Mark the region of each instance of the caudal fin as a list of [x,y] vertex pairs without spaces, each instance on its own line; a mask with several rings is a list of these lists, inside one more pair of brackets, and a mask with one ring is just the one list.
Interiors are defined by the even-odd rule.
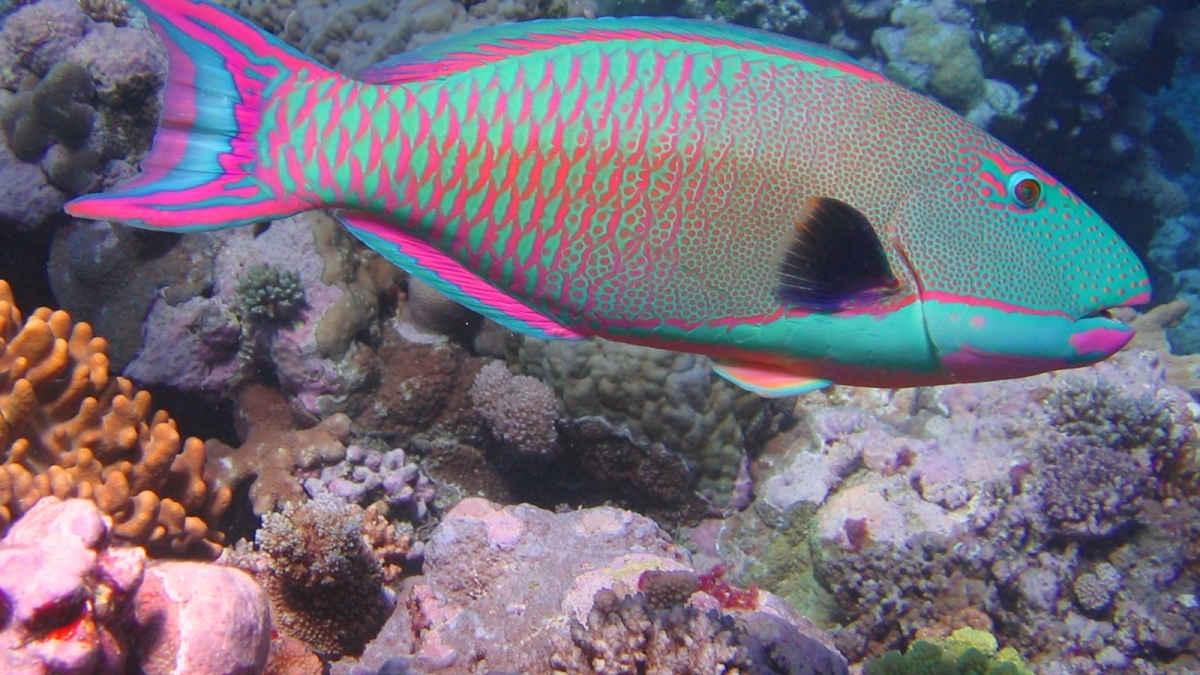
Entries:
[[315,207],[293,176],[301,175],[296,166],[272,166],[259,146],[270,138],[286,138],[286,111],[272,105],[296,87],[339,76],[231,12],[201,0],[129,0],[147,15],[150,25],[166,46],[170,63],[161,124],[149,155],[142,162],[142,175],[116,189],[75,199],[64,210],[80,218],[122,221],[139,227],[192,231],[248,224],[294,214]]

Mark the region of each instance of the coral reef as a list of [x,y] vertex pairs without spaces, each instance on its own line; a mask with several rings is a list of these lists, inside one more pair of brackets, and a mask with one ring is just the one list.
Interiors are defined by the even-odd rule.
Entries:
[[286,322],[292,319],[305,303],[304,289],[300,284],[299,276],[293,271],[285,270],[265,264],[257,264],[249,267],[237,282],[234,291],[234,303],[235,311],[244,323],[255,324],[259,322]]
[[323,496],[303,503],[286,505],[281,512],[267,513],[256,536],[256,551],[242,550],[231,557],[233,562],[254,572],[267,591],[276,625],[281,631],[329,657],[358,654],[378,632],[392,611],[393,599],[384,588],[385,579],[395,580],[411,546],[411,537],[400,539],[376,510],[369,512],[332,496]]
[[266,227],[230,229],[205,235],[186,235],[171,251],[195,247],[193,236],[208,236],[210,252],[194,257],[200,262],[185,265],[194,272],[189,284],[180,284],[150,298],[149,313],[139,337],[140,349],[124,372],[138,381],[166,386],[214,400],[227,396],[238,381],[273,381],[298,401],[309,414],[327,416],[337,412],[351,392],[365,388],[380,376],[362,342],[378,342],[380,308],[403,274],[377,255],[354,243],[344,228],[324,213],[314,212],[278,221]]
[[713,508],[694,488],[695,476],[680,456],[665,449],[661,443],[638,442],[627,429],[615,427],[604,418],[590,416],[561,422],[558,427],[563,439],[565,472],[582,480],[583,485],[575,489],[585,489],[597,499],[611,500],[667,523],[692,520],[708,514]]
[[[453,674],[469,672],[482,661],[494,672],[519,672],[530,675],[551,675],[551,657],[555,651],[584,669],[568,672],[595,672],[575,648],[570,625],[588,620],[596,594],[606,588],[616,598],[638,594],[639,580],[647,570],[680,571],[680,575],[652,578],[648,592],[666,606],[659,637],[694,635],[714,647],[713,654],[697,648],[691,657],[709,664],[718,643],[733,634],[758,636],[757,641],[746,638],[737,647],[747,659],[769,662],[764,654],[774,654],[778,663],[816,664],[812,670],[766,670],[760,672],[845,673],[845,662],[822,641],[822,635],[771,594],[757,593],[754,611],[726,609],[705,588],[721,593],[722,581],[689,571],[685,556],[652,521],[633,513],[605,507],[556,514],[527,505],[503,507],[477,498],[466,498],[451,509],[433,532],[427,545],[423,574],[406,583],[396,610],[376,642],[369,646],[360,661],[335,665],[334,673],[397,672],[379,668],[408,668]],[[733,632],[722,627],[733,619],[709,620],[709,610],[735,615],[746,624]],[[690,656],[661,641],[657,655],[674,654],[681,668]],[[594,644],[599,634],[580,627],[574,629],[584,644]],[[628,602],[647,612],[642,595]],[[677,579],[683,581],[673,590],[663,589]],[[624,631],[624,627],[610,621],[607,626]],[[696,606],[685,611],[683,601]],[[677,672],[717,672],[703,669]]]
[[448,35],[495,23],[533,19],[542,15],[551,3],[535,0],[483,0],[466,4],[453,3],[448,0],[371,0],[366,2],[342,0],[286,0],[277,3],[266,0],[221,0],[224,4],[277,34],[294,47],[343,73],[352,74],[387,57],[439,39]]
[[143,548],[113,545],[110,523],[91,500],[46,497],[17,520],[0,544],[0,670],[9,675],[54,675],[66,673],[113,675],[136,672],[148,675],[195,675],[199,673],[260,673],[266,661],[271,632],[266,596],[248,575],[236,569],[198,562],[148,562]]
[[[1148,256],[1151,261],[1170,276],[1175,297],[1193,307],[1200,306],[1200,219],[1193,212],[1167,220],[1155,233],[1151,242]],[[1166,332],[1170,347],[1182,354],[1192,354],[1200,352],[1200,341],[1196,337],[1200,330],[1200,313],[1183,311],[1176,317]]]
[[137,629],[133,634],[139,672],[145,675],[194,675],[204,673],[261,673],[268,659],[273,631],[267,598],[262,588],[245,572],[231,567],[204,563],[171,561],[148,566],[134,601],[133,615]]
[[199,438],[181,439],[174,421],[163,411],[152,412],[150,394],[136,390],[130,381],[109,375],[106,341],[93,335],[88,323],[73,323],[66,312],[40,308],[24,319],[14,303],[9,285],[0,280],[0,459],[0,523],[6,525],[44,496],[91,498],[114,521],[113,535],[144,546],[157,555],[214,557],[224,537],[213,527],[230,500],[229,490],[211,487],[203,475],[206,453]]
[[734,622],[714,611],[703,612],[681,603],[663,610],[652,607],[641,594],[620,598],[613,590],[603,589],[597,592],[585,625],[576,620],[571,623],[570,642],[560,645],[549,659],[555,675],[606,675],[612,673],[645,673],[649,675],[700,675],[706,673],[726,673],[733,675],[754,672],[781,672],[772,670],[755,670],[745,649],[739,647],[739,634]]
[[336,414],[307,429],[297,422],[295,413],[285,396],[279,391],[263,385],[245,386],[237,395],[237,424],[242,443],[237,449],[217,440],[208,440],[206,447],[210,460],[210,470],[216,483],[226,489],[232,490],[249,484],[248,493],[254,514],[263,515],[285,504],[304,501],[307,497],[302,483],[304,472],[315,472],[344,460],[347,452],[346,443],[351,436],[350,421],[345,415]]
[[720,510],[744,508],[748,496],[738,489],[745,481],[744,468],[747,448],[755,446],[776,429],[787,403],[765,400],[727,383],[712,373],[709,359],[700,356],[655,350],[596,339],[577,342],[546,342],[523,337],[514,360],[522,371],[550,384],[562,399],[569,417],[601,416],[617,426],[627,426],[637,442],[657,442],[684,458],[700,493]]
[[1175,355],[1167,337],[1168,331],[1180,327],[1183,318],[1190,315],[1190,306],[1188,300],[1178,299],[1152,308],[1143,314],[1139,314],[1126,320],[1137,329],[1137,333],[1128,348],[1154,352],[1165,364],[1167,381],[1189,392],[1194,396],[1200,395],[1200,355],[1190,354]]
[[764,588],[784,594],[815,617],[842,625],[833,632],[840,648],[853,662],[878,656],[922,635],[938,636],[964,626],[989,631],[1033,661],[1052,660],[1076,669],[1125,667],[1141,657],[1145,672],[1160,672],[1176,654],[1195,654],[1191,636],[1200,617],[1186,602],[1197,580],[1197,548],[1188,543],[1198,522],[1196,507],[1197,410],[1191,395],[1167,381],[1177,362],[1136,346],[1090,368],[1011,381],[885,392],[838,388],[799,401],[800,424],[770,445],[754,465],[760,497],[756,513],[724,524],[715,542],[699,527],[689,536],[707,551],[738,551],[737,564]]
[[961,112],[970,111],[980,102],[986,90],[982,61],[972,45],[973,34],[967,26],[951,21],[945,21],[935,6],[918,4],[898,7],[892,14],[892,20],[899,28],[882,28],[875,32],[873,39],[889,60],[884,72],[891,78],[913,88],[931,93],[951,107]]
[[0,543],[0,605],[4,608],[0,630],[0,670],[13,675],[28,675],[64,672],[88,672],[104,675],[123,673],[132,645],[127,642],[122,623],[126,618],[127,604],[141,582],[146,560],[145,552],[138,548],[108,548],[106,524],[93,504],[83,500],[61,501],[51,496],[40,501],[17,521]]
[[[182,237],[93,221],[69,221],[56,227],[50,245],[48,273],[55,301],[79,319],[88,321],[109,342],[111,369],[143,383],[152,384],[126,369],[143,345],[146,316],[155,300],[177,303],[202,294],[211,283],[212,261],[218,240],[213,234],[195,234]],[[198,349],[188,354],[187,362],[176,364],[176,368],[197,367],[189,364],[207,361],[205,352]],[[220,317],[208,316],[194,328],[199,335],[210,332],[206,324],[218,323]],[[232,346],[227,349],[236,351],[238,332],[235,324],[227,340]]]
[[[52,144],[62,143],[71,155],[83,149],[92,131],[95,109],[86,103],[96,94],[91,76],[85,67],[73,61],[60,61],[52,66],[44,78],[35,85],[13,97],[0,115],[0,124],[9,147],[17,158],[25,162],[34,162],[40,159]],[[95,164],[95,157],[90,160],[73,155],[70,163]],[[77,193],[89,187],[85,183],[72,190],[62,185],[56,185],[65,191]]]
[[423,523],[429,515],[429,508],[436,498],[436,487],[415,462],[407,461],[407,453],[398,448],[384,452],[367,448],[356,442],[346,448],[345,459],[333,465],[322,468],[319,475],[304,479],[303,485],[310,498],[331,494],[346,501],[364,506],[380,501],[388,506],[390,510],[412,523]]
[[133,163],[148,150],[159,105],[155,94],[165,78],[166,58],[149,31],[111,22],[123,16],[114,3],[93,2],[82,4],[65,0],[43,0],[23,5],[7,16],[0,34],[0,123],[5,141],[0,144],[0,171],[4,199],[0,201],[0,221],[28,231],[60,217],[61,206],[68,198],[89,190],[106,188],[131,175]]

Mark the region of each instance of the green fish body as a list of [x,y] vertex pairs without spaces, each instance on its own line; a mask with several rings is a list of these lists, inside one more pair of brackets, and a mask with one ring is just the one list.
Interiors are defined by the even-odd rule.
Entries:
[[544,338],[602,338],[714,356],[721,374],[763,395],[794,394],[831,382],[892,387],[1008,378],[1091,363],[1111,355],[1132,337],[1132,329],[1104,315],[1109,308],[1147,302],[1150,282],[1138,258],[1107,224],[1066,187],[1006,146],[935,102],[898,86],[837,52],[792,39],[720,25],[661,19],[539,21],[484,29],[396,57],[351,78],[332,73],[241,19],[201,0],[136,0],[168,48],[172,66],[162,127],[140,178],[112,192],[80,198],[67,206],[72,215],[182,231],[247,224],[316,208],[331,208],[364,243],[458,301],[518,331]]

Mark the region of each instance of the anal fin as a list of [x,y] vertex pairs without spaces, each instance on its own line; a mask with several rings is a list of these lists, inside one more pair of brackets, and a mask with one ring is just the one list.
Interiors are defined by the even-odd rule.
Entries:
[[727,360],[721,359],[714,364],[714,372],[733,383],[747,390],[767,398],[778,398],[798,395],[811,392],[832,385],[830,381],[789,373],[769,364]]
[[351,233],[390,262],[432,286],[449,298],[513,331],[541,339],[558,339],[577,340],[588,337],[535,311],[523,303],[490,285],[460,263],[428,243],[399,229],[386,221],[367,214],[343,211],[334,214]]

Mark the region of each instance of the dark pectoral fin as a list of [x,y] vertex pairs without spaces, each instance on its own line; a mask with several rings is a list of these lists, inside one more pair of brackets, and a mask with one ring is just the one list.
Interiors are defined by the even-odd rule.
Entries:
[[835,311],[863,305],[898,290],[899,283],[889,266],[881,241],[865,215],[847,203],[828,197],[814,197],[808,201],[779,264],[779,297],[788,306],[823,311]]

